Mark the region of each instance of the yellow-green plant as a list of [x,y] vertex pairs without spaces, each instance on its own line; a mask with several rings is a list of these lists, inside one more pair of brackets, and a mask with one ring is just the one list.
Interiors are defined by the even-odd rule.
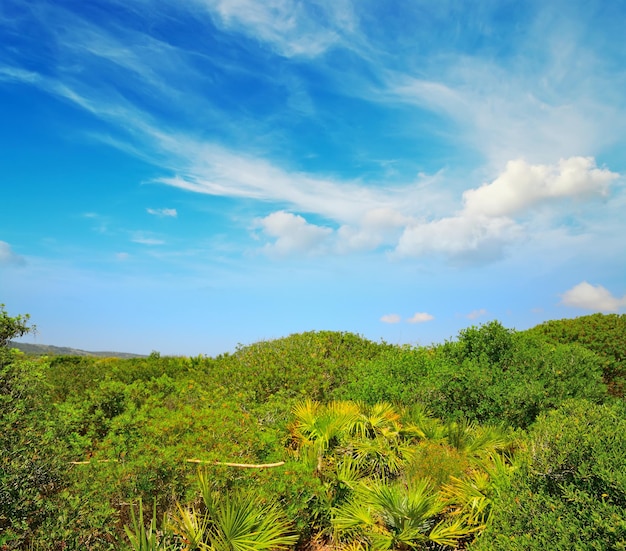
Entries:
[[204,517],[200,517],[197,512],[187,511],[183,526],[178,526],[186,530],[189,541],[197,542],[198,548],[213,551],[278,551],[286,549],[294,545],[298,538],[291,530],[290,524],[279,509],[273,504],[262,503],[258,498],[248,493],[237,492],[224,496],[212,490],[206,471],[199,471],[200,491],[205,509]]
[[359,543],[376,551],[419,549],[426,549],[433,545],[454,547],[462,539],[470,535],[472,531],[461,519],[449,520],[444,515],[446,504],[433,489],[427,478],[409,486],[403,483],[363,482],[350,500],[333,510],[332,519],[336,539],[344,544],[353,545]]
[[133,506],[130,510],[132,527],[125,526],[125,531],[129,540],[132,551],[166,551],[165,544],[158,534],[156,505],[156,501],[154,502],[152,519],[147,527],[144,523],[143,504],[141,498],[138,501],[138,513],[136,514]]

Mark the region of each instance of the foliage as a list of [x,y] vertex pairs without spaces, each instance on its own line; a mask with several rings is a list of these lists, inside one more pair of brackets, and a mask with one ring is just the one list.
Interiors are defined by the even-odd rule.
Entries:
[[[11,317],[6,311],[4,304],[0,304],[0,353],[6,353],[10,342],[14,339],[21,337],[30,332],[35,331],[35,325],[29,325],[30,316],[28,314]],[[0,362],[2,362],[2,356],[0,356]]]
[[[318,515],[316,528],[323,534],[331,535],[339,546],[384,549],[427,548],[433,545],[452,547],[465,541],[484,528],[490,512],[490,470],[482,465],[481,460],[495,461],[500,451],[512,449],[512,435],[496,427],[480,427],[473,423],[458,423],[440,424],[440,431],[428,430],[434,439],[430,440],[420,426],[432,425],[424,415],[412,414],[406,421],[390,404],[382,403],[371,405],[352,402],[332,402],[326,405],[306,400],[294,408],[295,419],[290,428],[292,443],[298,456],[309,465],[321,482],[321,491],[315,498],[325,509],[328,516]],[[436,484],[431,481],[431,470],[423,468],[442,458],[441,452],[448,457],[447,468],[439,469]]]
[[520,467],[509,480],[504,480],[494,504],[493,522],[473,547],[478,550],[539,550],[547,547],[557,551],[615,549],[626,549],[626,465],[623,454],[626,447],[626,418],[623,405],[595,405],[585,401],[569,401],[556,411],[541,416],[531,431],[526,450],[520,458]]
[[334,509],[332,522],[340,540],[356,541],[374,550],[407,549],[426,549],[433,543],[442,546],[454,547],[459,541],[471,534],[472,528],[458,521],[441,520],[446,507],[445,503],[432,488],[428,479],[423,479],[416,484],[386,484],[381,482],[365,483],[359,485],[350,500]]
[[619,315],[615,314],[606,315],[598,313],[592,315],[569,319],[547,321],[529,330],[529,333],[541,336],[550,342],[557,343],[577,343],[597,354],[602,360],[602,366],[604,378],[612,394],[623,397],[626,391],[626,314]]
[[391,348],[383,351],[375,358],[362,360],[356,363],[352,371],[350,379],[342,386],[337,388],[334,393],[334,397],[345,400],[349,399],[372,404],[379,402],[410,404],[415,401],[416,392],[422,383],[431,365],[433,350],[426,348],[415,348],[406,346]]
[[375,358],[356,364],[349,382],[334,393],[339,397],[363,400],[368,403],[383,401],[409,406],[422,403],[436,416],[448,420],[463,418],[484,423],[506,423],[516,427],[528,427],[540,412],[556,407],[566,399],[578,397],[598,402],[604,399],[606,389],[602,381],[602,368],[600,358],[576,344],[547,344],[543,338],[506,329],[499,322],[491,322],[480,327],[471,327],[460,332],[458,340],[428,348],[399,347],[385,351]]
[[[345,547],[466,547],[507,503],[511,479],[521,487],[531,474],[526,466],[514,467],[519,437],[535,420],[574,397],[601,404],[606,394],[601,378],[602,358],[577,344],[549,342],[532,332],[517,333],[495,322],[461,331],[457,340],[425,348],[373,343],[351,333],[311,332],[237,348],[236,353],[215,357],[163,357],[158,354],[132,359],[59,356],[30,360],[16,351],[3,350],[0,434],[2,449],[0,539],[7,549],[16,548],[109,550],[129,547],[125,526],[144,544],[176,549],[227,546],[246,525],[262,529],[263,517],[288,530],[271,537],[288,538],[275,545],[304,547],[317,539]],[[419,496],[435,507],[420,525],[400,527]],[[196,471],[189,459],[206,461],[202,499],[194,490]],[[223,463],[261,464],[283,462],[281,467],[269,469],[237,469]],[[129,503],[153,503],[153,523]],[[341,524],[351,513],[360,519],[349,527]],[[264,513],[254,521],[253,511]],[[230,526],[220,533],[217,525]]]
[[156,501],[154,504],[152,517],[149,525],[145,526],[143,511],[143,504],[140,498],[138,505],[138,511],[137,515],[132,507],[131,514],[132,528],[125,525],[125,531],[130,543],[132,551],[157,551],[167,549],[163,538],[158,536]]
[[0,546],[4,549],[17,548],[26,544],[31,540],[34,531],[55,511],[53,499],[63,485],[63,466],[59,454],[53,447],[54,434],[48,429],[52,420],[42,412],[46,399],[46,390],[41,378],[46,367],[45,363],[25,360],[23,355],[6,348],[10,340],[23,335],[33,329],[28,324],[28,316],[10,317],[0,304]]
[[176,512],[165,518],[160,530],[157,525],[157,511],[155,502],[151,521],[147,526],[144,522],[142,500],[138,504],[138,515],[131,508],[131,526],[125,526],[125,531],[133,551],[151,551],[175,549],[223,551],[281,551],[290,547],[297,541],[297,536],[291,532],[290,525],[278,507],[266,504],[250,493],[236,492],[224,496],[212,489],[206,472],[199,471],[198,478],[203,507],[176,505]]

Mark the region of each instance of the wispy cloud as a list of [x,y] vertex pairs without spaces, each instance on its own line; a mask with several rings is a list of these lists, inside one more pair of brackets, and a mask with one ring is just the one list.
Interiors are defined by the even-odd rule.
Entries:
[[[216,65],[208,51],[162,40],[139,27],[119,21],[100,25],[53,4],[31,12],[42,20],[63,21],[63,25],[50,25],[51,39],[58,53],[51,67],[47,62],[38,70],[21,68],[18,48],[0,66],[0,79],[35,86],[108,122],[112,130],[102,139],[160,167],[163,173],[154,182],[195,193],[257,201],[266,215],[253,214],[242,224],[255,226],[265,251],[277,256],[302,253],[346,255],[354,252],[384,250],[394,259],[439,255],[457,262],[487,262],[501,258],[512,244],[533,235],[532,218],[541,210],[544,230],[562,227],[559,206],[570,200],[608,199],[617,174],[596,164],[592,154],[605,143],[613,143],[626,127],[626,119],[612,108],[623,103],[622,95],[600,92],[626,80],[598,62],[594,53],[572,45],[565,51],[557,38],[549,42],[544,53],[522,61],[515,56],[500,60],[487,56],[453,55],[448,51],[417,55],[403,64],[389,66],[390,46],[373,37],[369,48],[349,50],[360,60],[350,65],[346,79],[370,80],[365,90],[347,90],[328,77],[336,70],[322,55],[332,47],[350,49],[348,37],[363,40],[365,23],[351,1],[308,3],[284,0],[261,3],[250,0],[193,0],[182,11],[230,33],[242,33],[286,57],[299,57],[302,64],[316,62],[315,68],[339,94],[356,95],[368,102],[408,106],[452,119],[467,149],[479,148],[492,165],[484,169],[488,183],[477,185],[476,170],[465,180],[442,173],[405,179],[401,183],[303,170],[276,153],[287,140],[274,134],[277,143],[253,130],[263,117],[256,112],[241,126],[241,111],[223,109],[206,67],[215,71],[214,80],[248,71],[218,52]],[[286,65],[284,81],[278,75],[272,85],[290,90],[300,84],[297,71]],[[154,216],[176,217],[176,209],[146,209]],[[150,236],[134,236],[135,242],[157,245],[164,241]],[[457,190],[442,208],[441,187]],[[228,128],[246,126],[241,141]],[[533,37],[546,30],[535,24],[530,30]],[[206,135],[204,128],[217,127],[221,132]],[[176,126],[168,115],[176,113]]]
[[24,258],[13,251],[11,247],[8,243],[4,241],[0,241],[0,266],[8,266],[12,265],[19,266],[24,265],[26,262]]
[[620,298],[615,296],[603,286],[590,284],[586,280],[561,294],[561,303],[566,306],[600,312],[616,312],[625,307],[626,307],[626,295]]
[[165,208],[157,209],[147,208],[146,211],[150,214],[159,217],[171,217],[176,218],[178,215],[177,210],[172,208]]
[[154,246],[164,245],[165,241],[162,239],[154,237],[143,232],[135,232],[131,239],[132,242],[145,245]]
[[315,57],[325,52],[340,41],[340,35],[353,27],[355,19],[351,2],[344,0],[332,2],[318,2],[314,5],[293,0],[273,0],[266,2],[259,2],[255,0],[196,0],[195,4],[208,10],[218,24],[228,30],[241,32],[267,45],[281,55],[289,57]]
[[483,316],[487,315],[487,310],[483,308],[484,309],[477,309],[472,311],[466,315],[467,318],[473,320]]
[[[481,152],[497,168],[509,160],[521,156],[535,162],[552,162],[554,158],[576,155],[595,155],[608,144],[621,139],[626,128],[624,112],[624,98],[614,93],[615,88],[626,85],[626,74],[615,70],[580,37],[571,34],[571,29],[560,29],[556,18],[552,29],[537,26],[529,28],[529,41],[536,35],[535,46],[527,55],[501,59],[460,54],[436,53],[416,74],[406,71],[388,72],[385,77],[386,85],[382,92],[373,89],[369,93],[382,101],[403,102],[437,113],[454,124],[458,143]],[[524,43],[516,44],[513,37],[512,45],[522,51],[531,47]],[[537,49],[538,43],[543,45],[543,51]]]

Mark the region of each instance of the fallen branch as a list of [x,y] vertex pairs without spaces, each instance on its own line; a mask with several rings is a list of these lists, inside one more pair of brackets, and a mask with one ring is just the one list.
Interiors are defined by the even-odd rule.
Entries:
[[251,468],[258,469],[278,467],[284,465],[285,463],[284,461],[268,464],[251,464],[235,463],[215,461],[207,461],[196,459],[187,459],[186,461],[191,463],[208,464],[227,466],[231,467],[240,468]]
[[81,461],[73,461],[69,462],[70,464],[77,465],[89,464],[94,462],[99,463],[117,462],[119,460],[115,459],[107,459],[109,460]]

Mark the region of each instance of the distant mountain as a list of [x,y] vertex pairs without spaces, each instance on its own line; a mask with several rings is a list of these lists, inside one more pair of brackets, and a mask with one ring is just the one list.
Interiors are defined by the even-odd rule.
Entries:
[[51,345],[38,344],[34,344],[11,341],[8,348],[16,348],[29,355],[35,355],[39,356],[44,355],[54,356],[59,355],[84,356],[127,358],[146,357],[143,355],[129,353],[105,351],[98,351],[94,352],[66,347],[59,347]]

